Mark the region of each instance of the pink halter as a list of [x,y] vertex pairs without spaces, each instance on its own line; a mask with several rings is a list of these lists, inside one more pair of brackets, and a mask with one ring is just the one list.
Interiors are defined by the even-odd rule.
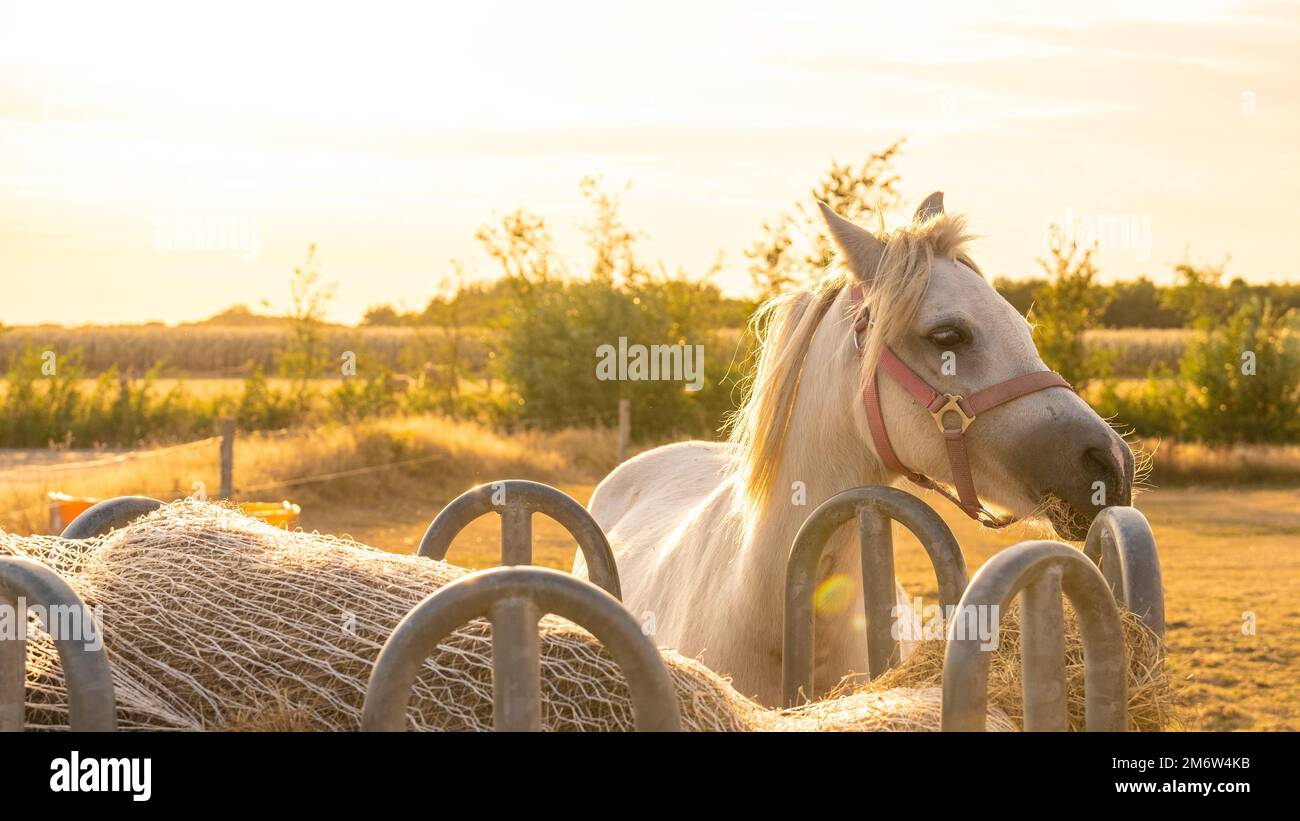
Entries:
[[[936,491],[955,504],[970,517],[991,528],[1002,528],[1014,523],[1015,519],[999,520],[982,506],[975,488],[964,438],[966,431],[979,415],[995,407],[1035,392],[1056,387],[1073,388],[1062,376],[1049,370],[1033,372],[1012,378],[967,396],[939,393],[886,346],[882,349],[876,372],[867,383],[863,397],[870,433],[878,454],[888,469],[902,474],[919,486]],[[891,444],[885,425],[877,387],[879,375],[882,370],[901,386],[918,403],[929,411],[944,438],[956,495],[930,478],[905,466],[897,456]],[[854,339],[869,326],[869,318],[862,285],[852,285],[849,293],[855,316]],[[946,420],[950,414],[955,418],[951,426]]]

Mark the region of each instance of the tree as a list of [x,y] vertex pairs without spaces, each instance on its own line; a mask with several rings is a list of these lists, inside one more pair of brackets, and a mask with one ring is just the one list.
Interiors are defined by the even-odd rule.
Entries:
[[325,341],[324,316],[337,288],[337,283],[323,283],[316,255],[316,247],[313,243],[308,248],[303,264],[294,269],[290,282],[291,301],[289,337],[278,358],[278,366],[282,376],[292,381],[293,401],[298,411],[306,411],[311,399],[311,380],[320,376],[332,363]]
[[370,306],[365,312],[361,324],[368,326],[378,326],[389,327],[400,326],[404,324],[404,316],[390,305]]
[[1089,380],[1104,376],[1109,367],[1103,350],[1088,350],[1084,340],[1085,331],[1097,325],[1108,304],[1109,295],[1096,281],[1098,271],[1092,261],[1092,249],[1080,250],[1077,243],[1053,242],[1048,258],[1037,260],[1048,278],[1046,284],[1039,288],[1029,315],[1038,349],[1045,362],[1077,388],[1082,388]]
[[1179,313],[1168,308],[1163,302],[1161,289],[1147,277],[1143,276],[1134,280],[1114,283],[1111,287],[1112,298],[1102,318],[1102,325],[1113,328],[1146,327],[1175,328],[1183,325],[1183,319]]
[[431,361],[425,364],[420,379],[420,386],[443,411],[456,418],[460,413],[461,380],[465,371],[462,304],[460,297],[464,287],[464,270],[459,260],[451,260],[452,276],[443,278],[440,287],[441,294],[430,301],[422,316],[423,323],[439,332],[437,341],[428,347],[437,347],[434,359],[439,360],[438,365]]
[[482,227],[475,234],[491,258],[499,264],[507,280],[515,289],[549,281],[563,272],[555,256],[552,238],[544,219],[521,208],[503,216],[499,225]]
[[1035,278],[1023,280],[1013,280],[1003,277],[998,277],[993,280],[993,286],[998,293],[1022,315],[1027,315],[1034,303],[1036,295],[1046,285],[1045,280]]
[[1209,265],[1197,266],[1189,262],[1181,262],[1175,268],[1175,272],[1182,279],[1179,283],[1165,291],[1162,300],[1164,306],[1182,316],[1185,325],[1208,328],[1221,323],[1232,313],[1232,301],[1229,294],[1220,284],[1224,271],[1224,265],[1214,266]]
[[[553,253],[544,219],[518,211],[477,232],[489,255],[499,263],[514,297],[504,320],[499,369],[512,394],[509,418],[531,425],[554,427],[616,424],[619,399],[630,399],[635,417],[634,434],[642,438],[682,432],[700,433],[717,425],[708,402],[723,392],[687,391],[682,381],[641,379],[603,378],[597,371],[599,352],[604,346],[635,345],[702,345],[712,332],[706,321],[720,311],[720,297],[715,286],[644,266],[636,252],[637,234],[622,222],[619,198],[602,190],[596,180],[584,180],[581,189],[595,213],[591,221],[581,226],[593,255],[588,266],[565,266]],[[558,276],[556,271],[584,270],[581,277]],[[717,372],[704,370],[704,384],[711,383]]]
[[791,287],[812,284],[834,258],[834,247],[825,233],[822,220],[814,203],[821,200],[846,219],[861,221],[873,215],[879,216],[897,205],[899,197],[896,187],[899,177],[894,171],[894,160],[902,145],[901,139],[880,152],[871,155],[859,166],[832,161],[830,168],[810,190],[807,198],[796,203],[793,214],[785,214],[763,225],[761,238],[744,252],[751,261],[750,273],[755,286],[763,299]]
[[[596,213],[593,222],[579,226],[587,236],[587,242],[593,253],[591,272],[594,281],[615,281],[621,273],[623,281],[629,281],[641,271],[635,254],[635,242],[642,235],[627,228],[621,217],[621,199],[603,188],[599,177],[585,177],[580,182],[580,191]],[[624,186],[624,191],[630,190],[630,183]]]

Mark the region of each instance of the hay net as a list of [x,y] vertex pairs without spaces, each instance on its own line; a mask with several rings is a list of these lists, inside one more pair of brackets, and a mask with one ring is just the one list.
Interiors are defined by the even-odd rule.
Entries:
[[[279,529],[223,506],[185,501],[173,503],[121,530],[79,543],[52,537],[17,537],[0,532],[0,555],[30,556],[60,572],[98,615],[113,675],[121,729],[199,729],[357,730],[372,664],[397,623],[429,593],[469,572],[445,562],[382,552],[345,539]],[[769,710],[745,697],[699,662],[664,649],[663,658],[676,688],[684,727],[691,730],[938,729],[941,681],[924,666],[910,679],[894,676],[887,688],[873,684],[794,710]],[[546,616],[541,624],[543,726],[552,730],[620,730],[634,727],[630,693],[616,663],[591,635],[560,617]],[[411,694],[408,727],[420,730],[481,730],[492,728],[491,625],[481,621],[458,628],[426,662]],[[43,635],[28,643],[27,722],[31,729],[67,727],[67,693],[54,645]],[[988,729],[1013,730],[1016,724],[995,698],[989,710]]]

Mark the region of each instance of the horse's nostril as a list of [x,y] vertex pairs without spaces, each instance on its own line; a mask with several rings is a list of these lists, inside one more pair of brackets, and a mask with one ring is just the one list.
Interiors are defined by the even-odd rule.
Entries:
[[1101,448],[1089,447],[1083,452],[1082,457],[1085,470],[1090,477],[1108,473],[1112,470],[1109,454]]
[[[1115,504],[1128,504],[1128,500],[1122,497],[1126,495],[1126,484],[1123,479],[1121,467],[1116,463],[1114,454],[1104,448],[1090,447],[1084,451],[1081,458],[1084,475],[1092,485],[1094,499],[1100,498],[1100,506],[1107,506]],[[1102,488],[1097,487],[1098,482],[1102,483]],[[1100,489],[1101,495],[1097,496]]]

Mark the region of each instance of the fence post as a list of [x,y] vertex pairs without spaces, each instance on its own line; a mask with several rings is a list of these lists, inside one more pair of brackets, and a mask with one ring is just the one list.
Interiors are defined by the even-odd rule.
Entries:
[[233,495],[233,449],[236,421],[232,418],[222,418],[220,425],[220,430],[222,438],[220,448],[221,467],[220,484],[220,499],[229,500]]
[[618,442],[617,460],[620,465],[626,459],[630,441],[630,399],[620,399],[618,406]]

